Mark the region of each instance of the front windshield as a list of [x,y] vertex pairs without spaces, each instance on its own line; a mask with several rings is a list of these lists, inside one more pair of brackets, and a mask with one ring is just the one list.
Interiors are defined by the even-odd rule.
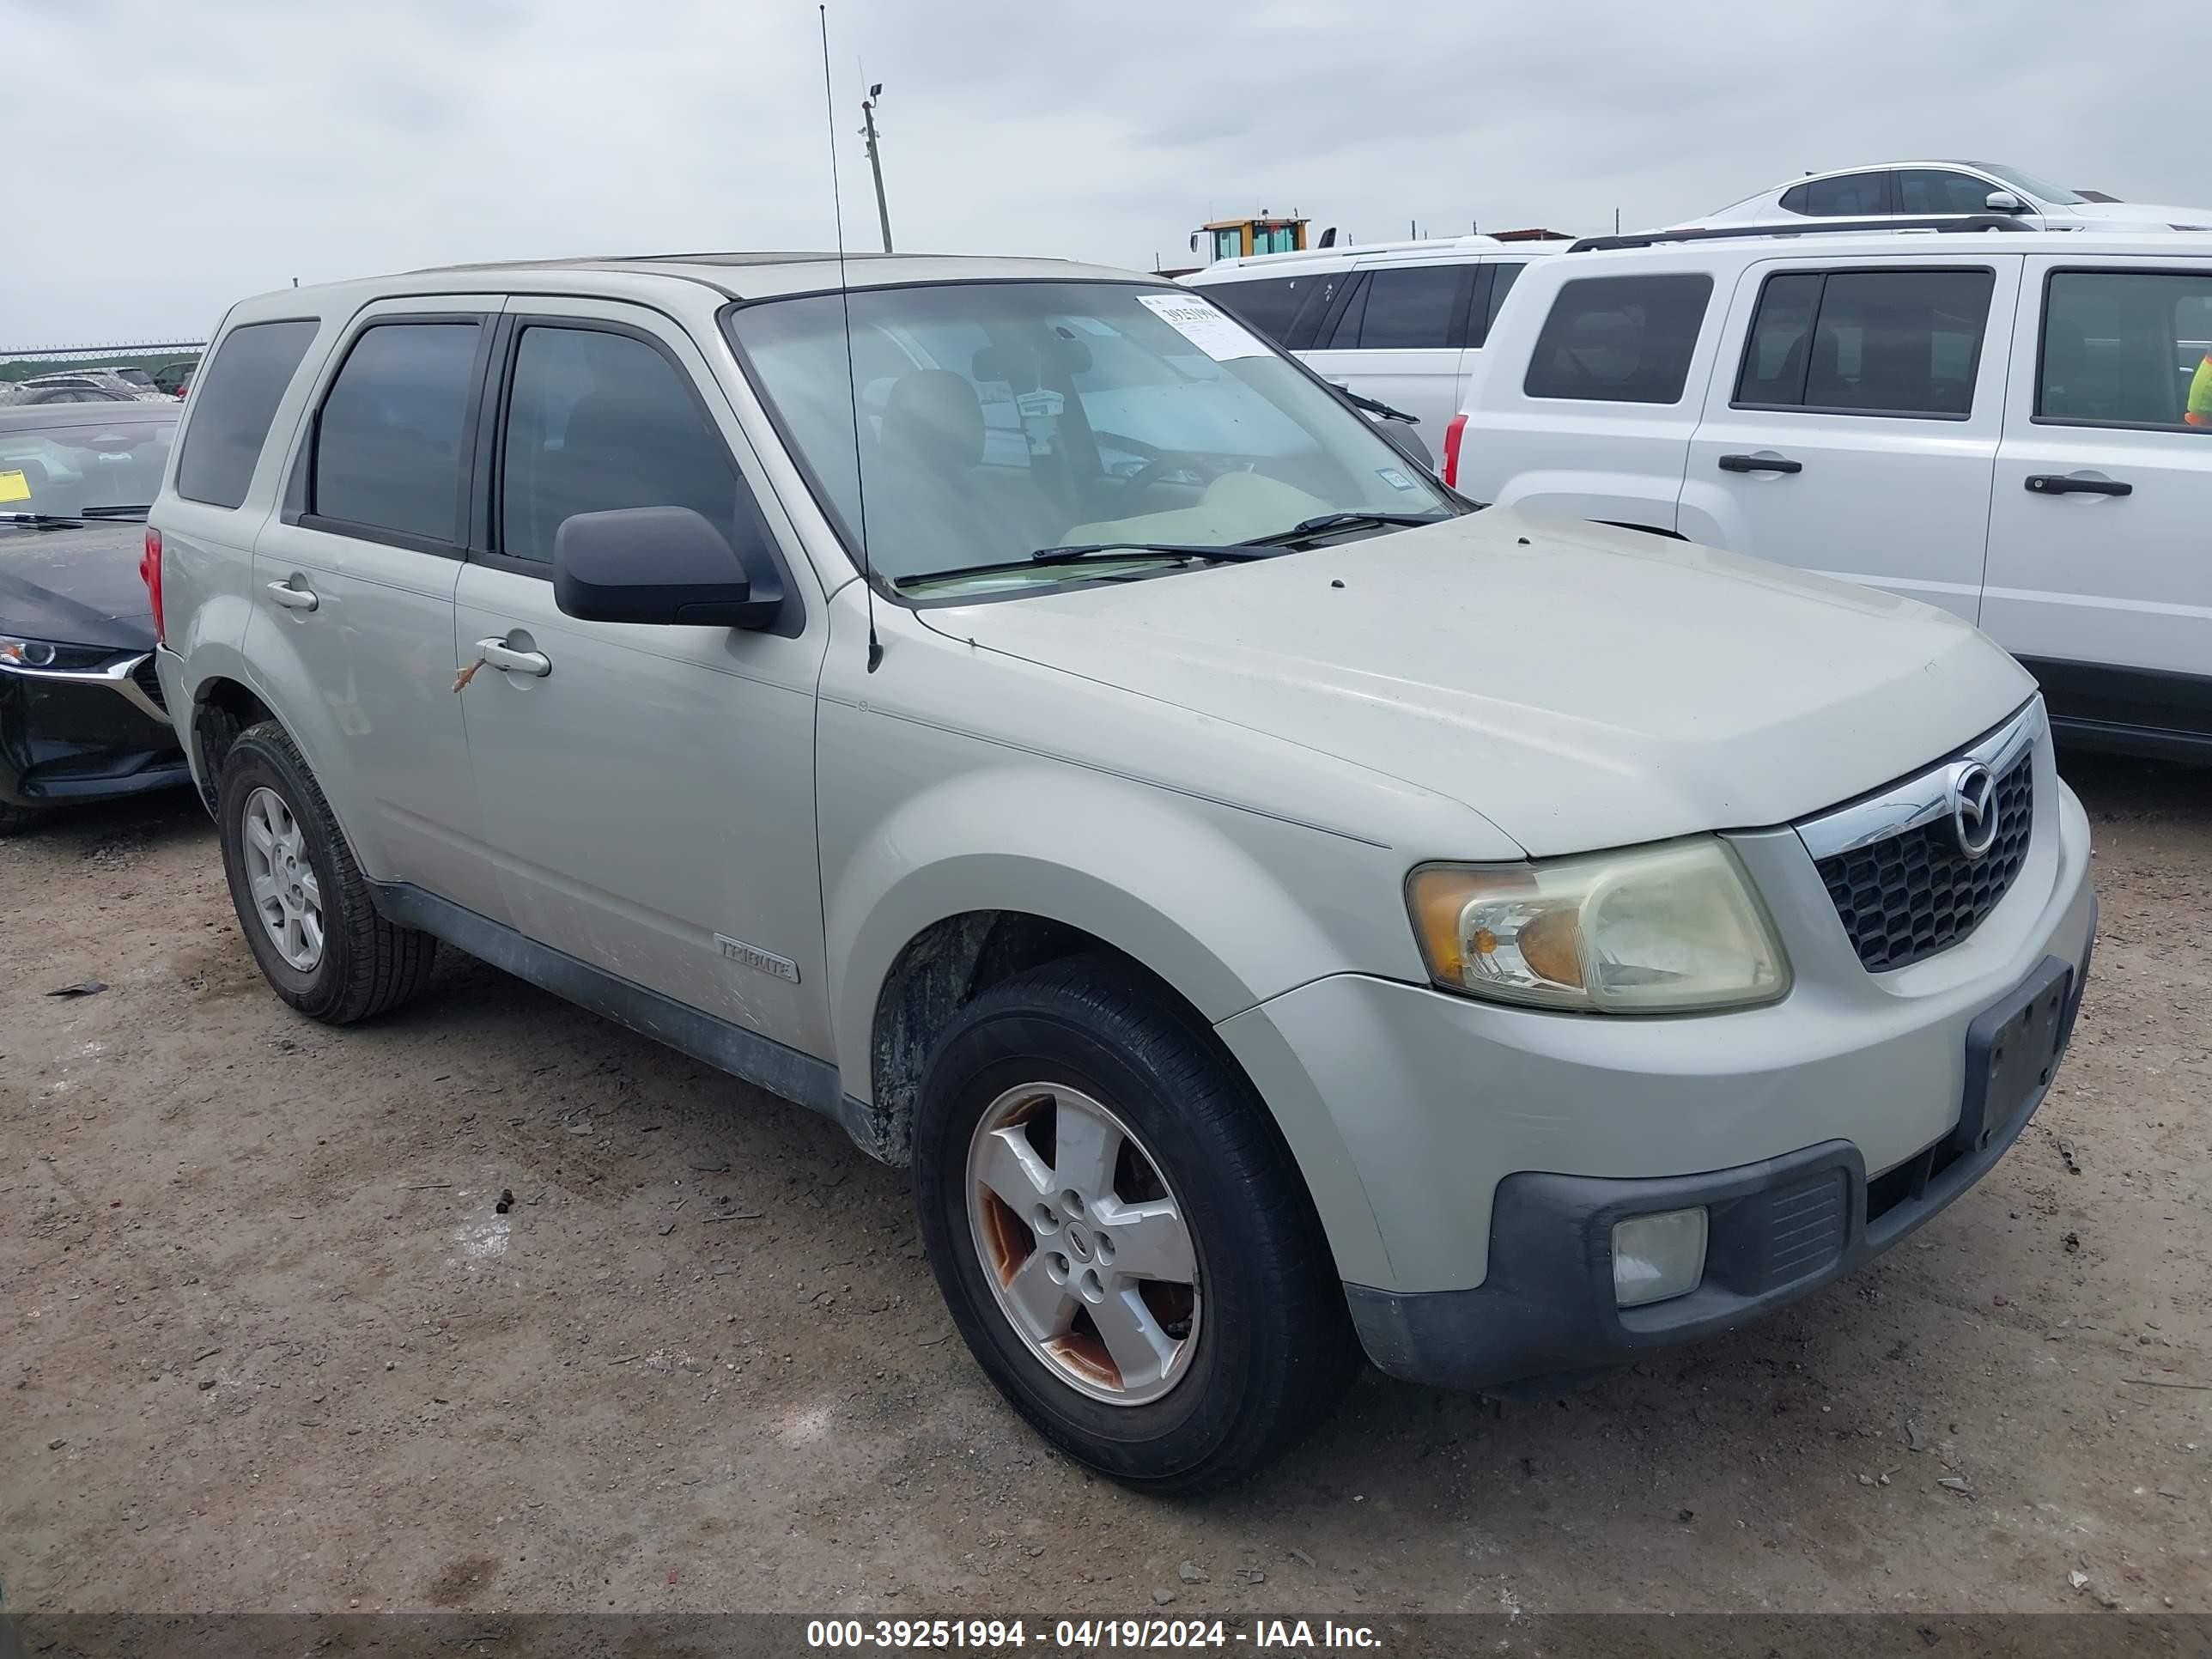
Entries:
[[1980,163],[1982,170],[2002,180],[2017,191],[2046,204],[2057,205],[2082,204],[2087,199],[2073,191],[2051,184],[2019,169],[2002,165]]
[[0,421],[0,520],[15,513],[68,517],[96,509],[146,506],[154,501],[164,473],[176,426],[175,414],[148,420],[134,411],[129,419],[21,426]]
[[[836,293],[761,302],[729,313],[730,333],[857,556],[864,500],[866,552],[878,574],[912,591],[936,574],[1024,562],[1038,549],[1105,543],[1230,544],[1277,535],[1329,513],[1448,515],[1455,506],[1359,416],[1199,295],[1126,283],[1042,282],[958,283],[850,291],[852,379],[842,300]],[[992,578],[987,586],[1086,580],[1098,568],[1047,564]]]

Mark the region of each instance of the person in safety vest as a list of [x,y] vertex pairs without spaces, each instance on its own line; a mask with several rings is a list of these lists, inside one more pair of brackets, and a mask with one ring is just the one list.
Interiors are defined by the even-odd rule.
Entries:
[[2197,368],[2191,383],[2185,418],[2186,423],[2193,427],[2212,428],[2212,351],[2208,351]]

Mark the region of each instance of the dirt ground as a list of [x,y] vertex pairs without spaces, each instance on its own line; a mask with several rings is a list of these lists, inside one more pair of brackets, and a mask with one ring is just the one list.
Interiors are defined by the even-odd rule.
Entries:
[[[2212,773],[2084,759],[2068,765],[2095,819],[2104,932],[2074,1054],[2033,1127],[1985,1183],[1884,1261],[1750,1331],[1659,1358],[1556,1403],[1503,1406],[1366,1378],[1339,1420],[1255,1486],[1198,1504],[1136,1498],[1048,1451],[995,1397],[953,1335],[920,1254],[904,1176],[868,1161],[833,1127],[455,955],[429,995],[390,1019],[339,1032],[298,1018],[266,992],[236,929],[208,823],[184,797],[79,816],[0,848],[0,1573],[15,1612],[388,1609],[869,1612],[1143,1611],[1356,1611],[2212,1609]],[[111,988],[78,1000],[46,993],[89,978]]]

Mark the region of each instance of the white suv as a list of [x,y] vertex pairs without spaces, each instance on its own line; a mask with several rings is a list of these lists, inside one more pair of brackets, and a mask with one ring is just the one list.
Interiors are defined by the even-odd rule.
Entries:
[[1432,458],[1478,362],[1492,322],[1514,284],[1530,261],[1566,248],[1566,240],[1506,241],[1482,234],[1445,240],[1426,240],[1223,259],[1182,279],[1333,382],[1413,417]]
[[358,1021],[422,990],[440,945],[455,946],[841,1122],[869,1153],[912,1168],[922,1238],[957,1326],[994,1383],[1045,1435],[1121,1480],[1191,1490],[1251,1470],[1334,1407],[1363,1352],[1394,1375],[1467,1388],[1523,1387],[1739,1324],[1862,1264],[1955,1199],[2007,1150],[2048,1089],[2084,985],[2094,919],[2087,819],[2057,775],[2033,681],[1956,618],[1771,566],[1465,505],[1419,475],[1317,380],[1189,289],[1060,262],[884,257],[854,264],[789,255],[612,259],[448,270],[276,294],[236,307],[216,337],[146,538],[161,682],[210,811],[246,940],[276,994],[311,1018]]
[[1881,232],[1780,236],[1699,233],[1596,240],[1534,270],[1501,317],[1462,416],[1446,434],[1445,477],[1470,495],[1536,513],[1635,526],[1844,577],[1941,605],[1983,628],[2036,673],[2063,733],[2135,752],[2212,759],[2212,237],[2175,234]]

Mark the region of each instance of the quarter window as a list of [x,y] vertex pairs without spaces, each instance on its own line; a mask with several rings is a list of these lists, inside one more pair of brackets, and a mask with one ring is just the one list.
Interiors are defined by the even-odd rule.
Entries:
[[479,325],[464,322],[375,324],[358,337],[325,399],[317,433],[311,511],[317,517],[450,544],[459,543],[465,477],[464,429],[475,381]]
[[176,489],[185,499],[230,509],[242,503],[276,411],[320,324],[308,319],[242,325],[227,335],[201,380],[179,461]]
[[[687,507],[707,519],[735,546],[766,539],[752,520],[756,510],[725,446],[678,368],[651,344],[624,333],[535,325],[523,330],[516,349],[501,464],[501,548],[511,557],[550,563],[560,525],[577,514],[647,506]],[[749,521],[741,544],[736,520],[742,500]]]
[[1970,415],[1994,278],[1986,270],[1787,272],[1768,276],[1747,341],[1735,394],[1737,405],[1871,415],[1964,418]]
[[2065,423],[2118,425],[2212,433],[2212,275],[2110,270],[2056,272],[2048,282],[2037,406],[2038,418]]
[[1524,264],[1517,262],[1499,262],[1491,265],[1492,276],[1486,303],[1486,312],[1480,338],[1472,343],[1480,344],[1486,341],[1491,329],[1494,325],[1505,298],[1526,267]]
[[1260,333],[1279,344],[1287,344],[1291,325],[1309,294],[1325,280],[1317,275],[1205,285],[1206,295]]
[[1680,274],[1578,279],[1564,284],[1539,337],[1524,382],[1528,397],[1669,404],[1680,401],[1712,288],[1711,279],[1704,274]]

